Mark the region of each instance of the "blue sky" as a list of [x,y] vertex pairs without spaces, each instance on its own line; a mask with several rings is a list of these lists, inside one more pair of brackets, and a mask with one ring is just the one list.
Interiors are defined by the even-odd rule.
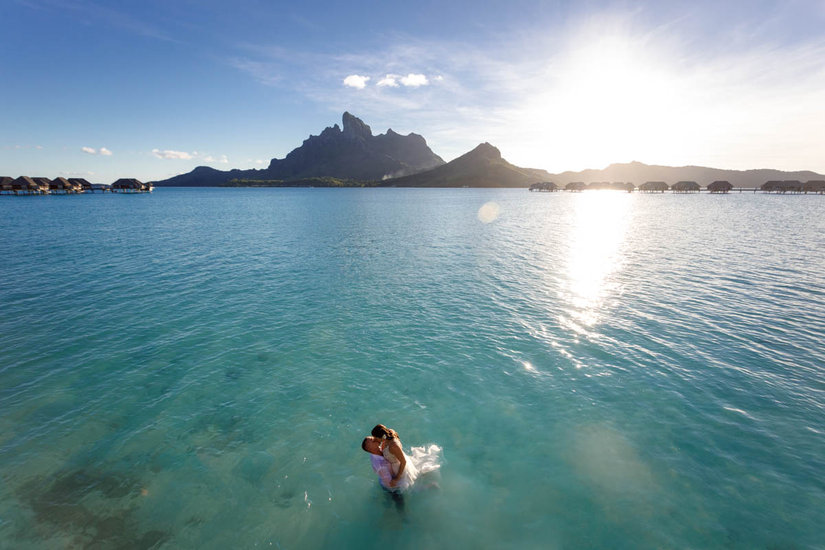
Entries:
[[220,169],[262,167],[337,121],[345,109],[360,117],[377,132],[421,133],[436,152],[449,161],[484,141],[494,143],[511,163],[557,171],[593,168],[636,160],[652,164],[697,165],[731,168],[825,169],[825,0],[722,2],[475,1],[439,2],[359,2],[175,1],[3,0],[0,5],[4,34],[0,47],[0,175],[79,176],[106,183],[120,177],[158,180],[206,164]]

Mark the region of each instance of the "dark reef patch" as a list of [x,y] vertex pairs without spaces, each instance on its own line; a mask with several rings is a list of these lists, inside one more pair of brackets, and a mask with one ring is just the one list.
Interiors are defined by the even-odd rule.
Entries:
[[[33,513],[34,527],[18,530],[17,537],[21,540],[44,541],[54,536],[55,529],[71,538],[81,548],[155,548],[171,539],[171,533],[160,530],[142,531],[135,514],[136,506],[133,498],[140,496],[141,481],[135,477],[109,471],[83,468],[61,470],[49,477],[40,476],[21,485],[16,492],[19,501]],[[91,494],[97,492],[108,502],[103,513],[91,510],[82,502]]]

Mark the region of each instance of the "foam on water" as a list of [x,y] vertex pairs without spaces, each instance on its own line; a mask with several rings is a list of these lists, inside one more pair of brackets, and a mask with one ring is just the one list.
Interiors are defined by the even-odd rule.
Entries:
[[[160,189],[150,196],[2,197],[0,266],[0,546],[20,548],[96,546],[198,547],[423,547],[800,548],[821,546],[825,509],[825,258],[825,219],[821,197],[529,193],[519,190]],[[406,448],[434,443],[443,448],[438,487],[407,495],[401,509],[379,486],[359,443],[377,421],[399,430]]]

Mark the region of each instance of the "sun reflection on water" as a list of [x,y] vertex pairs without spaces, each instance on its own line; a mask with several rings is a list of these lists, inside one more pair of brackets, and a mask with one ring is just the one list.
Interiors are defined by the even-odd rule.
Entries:
[[633,196],[622,192],[597,191],[582,194],[576,197],[574,220],[568,236],[567,279],[562,298],[570,304],[568,311],[569,318],[561,321],[578,332],[582,332],[597,323],[607,297],[618,290],[618,285],[610,280],[611,275],[620,269],[623,259],[622,251],[630,221]]

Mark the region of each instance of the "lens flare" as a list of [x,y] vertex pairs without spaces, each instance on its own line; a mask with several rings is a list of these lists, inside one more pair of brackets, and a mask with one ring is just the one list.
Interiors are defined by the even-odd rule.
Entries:
[[483,223],[488,224],[494,221],[499,217],[500,213],[500,206],[496,202],[490,201],[481,206],[477,214],[478,219]]

